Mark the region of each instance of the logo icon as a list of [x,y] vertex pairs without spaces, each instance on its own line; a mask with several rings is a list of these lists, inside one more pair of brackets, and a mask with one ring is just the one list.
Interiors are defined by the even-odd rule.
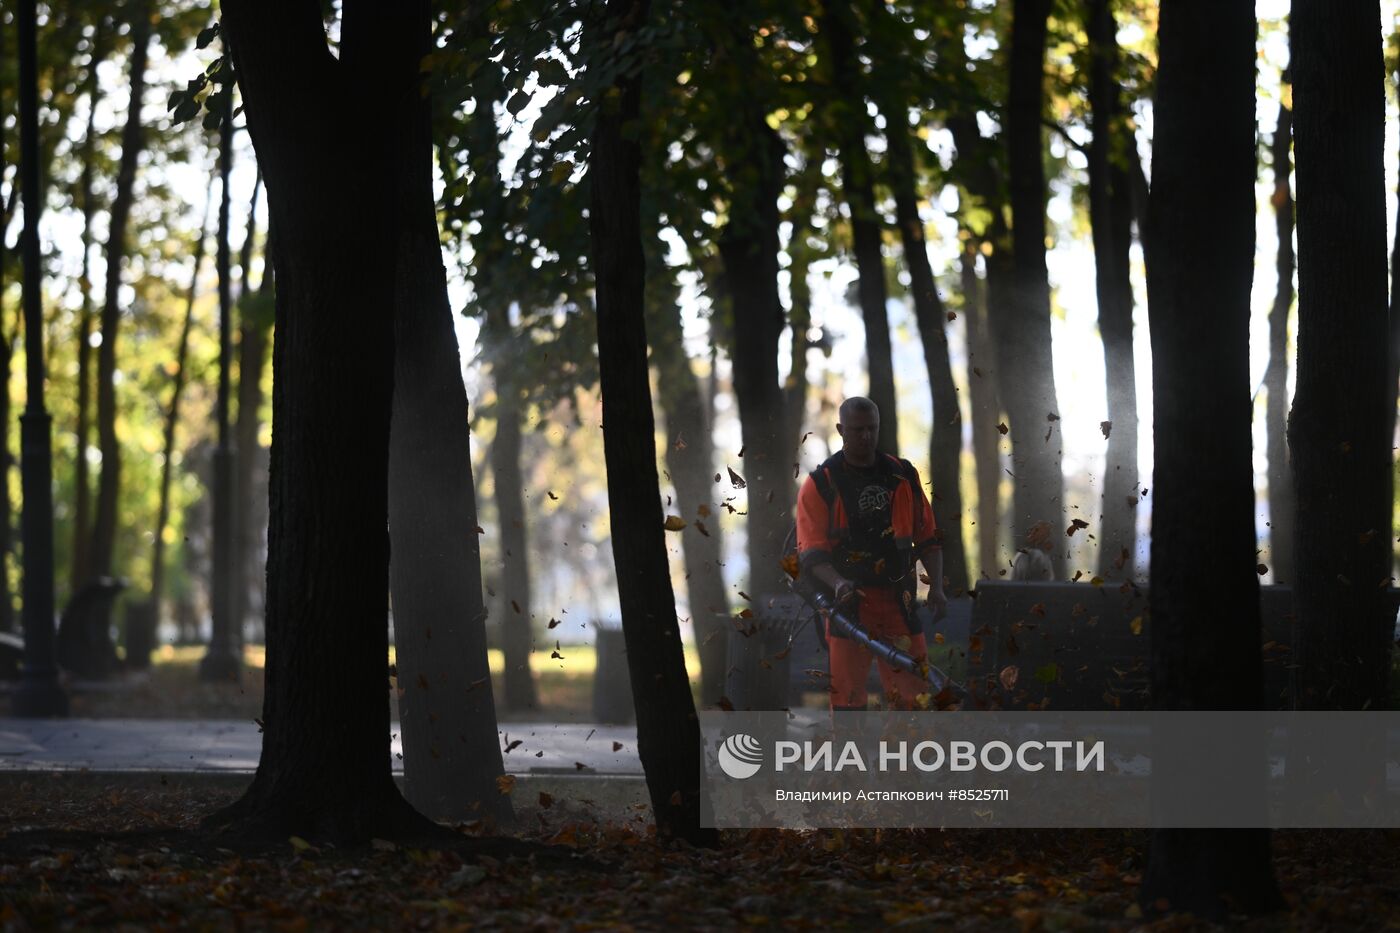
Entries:
[[738,733],[727,738],[720,747],[718,753],[718,760],[721,768],[726,775],[734,779],[746,779],[757,773],[761,766],[763,758],[762,748],[758,740],[748,734]]

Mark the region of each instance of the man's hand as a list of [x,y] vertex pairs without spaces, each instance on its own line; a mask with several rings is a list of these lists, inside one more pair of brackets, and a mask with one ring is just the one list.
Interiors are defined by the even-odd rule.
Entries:
[[927,597],[927,602],[933,614],[933,621],[939,621],[947,616],[948,608],[948,600],[941,586],[937,585],[931,585]]

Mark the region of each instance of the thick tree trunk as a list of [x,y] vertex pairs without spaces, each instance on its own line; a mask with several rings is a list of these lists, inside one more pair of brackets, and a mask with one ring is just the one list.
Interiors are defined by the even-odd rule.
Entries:
[[963,535],[963,507],[959,477],[962,448],[962,424],[956,388],[953,379],[946,332],[946,310],[938,293],[929,259],[923,225],[918,209],[914,158],[907,130],[906,108],[900,104],[885,106],[891,177],[895,196],[897,218],[906,265],[910,275],[913,304],[928,373],[932,408],[932,434],[930,444],[931,497],[942,542],[945,584],[950,595],[962,594],[968,588],[968,571]]
[[[777,282],[780,214],[777,203],[784,184],[784,146],[776,132],[767,126],[761,109],[749,109],[738,117],[738,127],[724,143],[726,169],[732,192],[731,219],[720,234],[719,245],[733,311],[733,381],[740,412],[744,478],[748,486],[747,547],[749,562],[749,593],[761,601],[785,592],[781,549],[791,521],[793,489],[790,458],[782,451],[783,398],[778,376],[778,343],[784,323]],[[734,44],[752,49],[752,41],[746,29]]]
[[[996,326],[1000,367],[1009,377],[1001,386],[1013,452],[1013,533],[1018,537],[1042,520],[1057,529],[1064,526],[1060,416],[1053,373],[1050,318],[1050,295],[1046,258],[1046,186],[1043,162],[1044,60],[1050,0],[1014,0],[1013,9],[1007,125],[1012,221],[1012,267],[1008,301],[991,309],[1001,317]],[[1065,552],[1062,544],[1052,552],[1057,578],[1064,579]]]
[[[1188,0],[1163,0],[1148,235],[1155,251],[1148,272],[1154,383],[1155,466],[1151,564],[1151,644],[1153,704],[1158,709],[1256,709],[1262,699],[1261,635],[1253,521],[1248,333],[1254,254],[1254,191],[1255,19],[1250,4],[1204,5]],[[1264,830],[1154,830],[1140,900],[1153,911],[1163,899],[1171,909],[1223,920],[1228,899],[1233,910],[1254,913],[1279,907],[1281,901],[1269,859],[1269,833]],[[1249,804],[1262,808],[1263,749],[1241,739],[1238,751],[1213,764],[1223,774],[1254,768],[1261,783]]]
[[116,430],[116,351],[121,309],[119,303],[122,265],[126,255],[128,222],[133,198],[138,157],[144,144],[140,113],[145,84],[151,25],[147,0],[137,0],[132,7],[130,78],[130,103],[123,133],[116,191],[110,213],[106,259],[107,277],[101,323],[102,342],[98,352],[97,385],[97,428],[102,461],[92,538],[88,554],[89,569],[92,576],[112,575],[120,484],[120,444]]
[[1130,274],[1132,195],[1126,162],[1137,157],[1132,137],[1127,130],[1118,80],[1119,54],[1116,39],[1116,23],[1108,0],[1091,0],[1086,18],[1092,54],[1090,93],[1094,132],[1089,151],[1090,209],[1096,264],[1096,289],[1105,362],[1107,409],[1107,443],[1103,481],[1103,505],[1098,533],[1098,576],[1132,578],[1136,549],[1135,521],[1138,498],[1138,420],[1133,340],[1133,292]]
[[[395,379],[389,479],[389,514],[393,558],[391,568],[406,795],[415,808],[438,819],[511,818],[510,799],[499,792],[496,780],[504,773],[488,662],[475,488],[471,471],[469,413],[443,263],[433,191],[431,132],[428,101],[413,93],[400,143],[398,186],[398,270],[395,301]],[[421,14],[410,59],[417,62],[429,49],[427,17]]]
[[526,710],[539,706],[530,661],[533,645],[530,564],[523,476],[521,463],[523,409],[521,387],[512,370],[519,365],[519,356],[514,351],[514,338],[505,308],[497,305],[487,311],[486,338],[492,349],[492,370],[497,392],[496,412],[497,432],[490,451],[499,523],[505,609],[502,613],[501,633],[504,662],[504,698],[507,709]]
[[724,693],[725,685],[729,604],[721,566],[722,536],[713,489],[714,449],[702,406],[702,389],[683,347],[679,295],[656,250],[649,250],[647,328],[661,407],[666,416],[666,466],[676,490],[676,511],[692,523],[683,536],[683,558],[688,598],[700,662],[701,704],[713,707]]
[[1291,22],[1297,188],[1299,297],[1298,376],[1288,435],[1297,494],[1296,563],[1308,571],[1297,575],[1294,588],[1299,616],[1300,707],[1362,710],[1384,702],[1395,613],[1382,584],[1390,577],[1394,409],[1386,410],[1389,376],[1383,159],[1384,135],[1384,86],[1379,2],[1340,4],[1296,0]]
[[960,272],[964,299],[963,314],[969,358],[968,384],[977,489],[977,529],[979,572],[983,578],[994,578],[999,567],[1000,501],[1001,468],[998,444],[1001,436],[996,427],[1000,416],[993,345],[988,326],[987,287],[978,277],[976,270],[977,247],[975,241],[969,240],[961,255]]
[[1291,112],[1281,104],[1272,150],[1275,189],[1273,197],[1278,243],[1276,267],[1278,280],[1275,298],[1269,317],[1269,361],[1264,380],[1267,399],[1266,417],[1270,534],[1270,565],[1275,583],[1295,583],[1294,547],[1296,502],[1286,434],[1289,405],[1287,382],[1289,363],[1288,321],[1294,301],[1293,199],[1291,189]]
[[[641,75],[624,71],[615,79],[618,108],[599,107],[589,168],[591,249],[595,276],[600,377],[605,416],[604,435],[613,547],[628,663],[637,718],[638,749],[659,834],[714,845],[718,834],[700,828],[700,735],[686,670],[669,573],[654,443],[654,422],[648,373],[644,308],[645,259],[641,239],[640,196],[640,146],[623,127],[640,117]],[[648,0],[609,0],[595,43],[600,52],[646,23]]]
[[870,399],[879,407],[881,417],[879,447],[884,453],[899,456],[897,412],[880,218],[874,196],[874,174],[865,141],[869,122],[862,90],[865,86],[853,38],[857,31],[854,12],[848,0],[836,0],[826,6],[820,21],[820,33],[825,38],[831,61],[831,94],[842,95],[839,105],[833,104],[826,118],[838,138],[843,193],[850,215],[855,263],[859,274],[858,289],[865,334]]
[[210,825],[286,840],[289,834],[348,843],[425,831],[432,826],[408,806],[392,782],[389,751],[389,703],[386,695],[390,425],[394,380],[399,229],[397,167],[402,107],[418,103],[416,50],[430,20],[425,2],[390,9],[359,1],[345,4],[339,59],[328,48],[318,4],[307,2],[271,7],[241,0],[224,5],[223,20],[252,137],[267,185],[277,282],[267,613],[267,649],[263,751],[253,783],[237,803],[211,818]]
[[155,614],[153,618],[158,621],[165,576],[165,554],[164,531],[169,519],[169,492],[173,469],[176,428],[178,424],[181,398],[187,375],[186,361],[200,269],[205,255],[205,242],[207,238],[208,205],[212,198],[212,187],[206,199],[206,216],[202,222],[194,253],[194,263],[187,295],[185,313],[177,346],[170,401],[167,409],[163,433],[163,453],[157,515],[154,532],[151,579],[150,602]]

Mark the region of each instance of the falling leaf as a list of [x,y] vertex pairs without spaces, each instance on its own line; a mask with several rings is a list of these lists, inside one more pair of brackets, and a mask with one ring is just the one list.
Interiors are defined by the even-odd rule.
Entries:
[[752,598],[743,590],[738,591],[738,595],[746,601],[752,602]]
[[554,800],[553,796],[546,792],[543,791],[539,792],[538,801],[541,808],[546,809],[551,808]]
[[746,449],[746,445],[742,445],[737,455],[741,459],[744,457]]
[[934,642],[939,645],[944,644],[946,640],[944,635],[941,633],[935,633],[933,637]]
[[1265,576],[1268,572],[1268,568],[1264,563],[1259,563],[1256,567],[1256,571],[1259,576]]
[[558,501],[558,496],[551,491],[547,491],[547,495],[551,500]]
[[1036,670],[1033,677],[1038,681],[1047,685],[1052,684],[1059,678],[1059,666],[1052,662]]
[[1071,582],[1077,582],[1083,575],[1083,570],[1076,570],[1076,571],[1072,578]]
[[669,796],[669,804],[672,806],[681,806],[683,799],[681,792],[678,789]]
[[562,624],[562,621],[554,618],[551,618],[548,622],[548,629],[552,629]]
[[1052,423],[1056,422],[1060,420],[1060,416],[1052,412],[1047,414],[1047,421]]
[[1031,606],[1029,611],[1034,614],[1043,618],[1046,614],[1046,606],[1042,601]]
[[507,754],[508,754],[515,748],[519,746],[523,743],[523,740],[516,739],[518,740],[509,741],[502,751]]
[[748,608],[744,608],[737,614],[738,618],[747,619],[752,618],[754,614],[752,610]]
[[480,525],[476,525],[476,532],[480,535],[485,535],[485,530]]
[[510,774],[504,774],[497,777],[495,781],[498,791],[502,795],[507,795],[511,793],[514,787],[516,780],[515,776]]
[[1077,531],[1088,527],[1088,522],[1076,518],[1071,520],[1071,522],[1066,531],[1066,535],[1072,537],[1075,533]]
[[1112,421],[1104,421],[1099,424],[1105,440],[1109,438],[1112,427]]
[[948,311],[946,317],[949,322],[956,320],[957,316],[956,312]]
[[1009,434],[1009,428],[1003,421],[996,426],[1000,434],[1005,435]]
[[517,601],[511,599],[511,604],[513,611],[517,614],[521,614],[521,609]]
[[780,562],[783,569],[791,578],[796,579],[799,575],[799,563],[795,554],[790,554],[783,557]]
[[1142,634],[1143,624],[1143,617],[1139,615],[1133,618],[1129,624],[1130,629],[1133,635],[1137,636]]
[[615,752],[619,751],[623,748],[623,744],[619,742],[615,741],[612,744],[612,750]]
[[299,836],[294,835],[289,837],[289,841],[296,852],[304,852],[315,848],[303,838]]
[[559,641],[556,639],[556,647],[551,654],[551,658],[563,660],[564,656],[562,655]]
[[1008,665],[1001,670],[999,674],[999,680],[1003,688],[1008,691],[1013,690],[1019,678],[1019,667],[1015,665]]
[[799,443],[799,447],[801,444],[805,444],[806,440],[811,436],[812,432],[809,431],[804,434],[800,442]]
[[712,512],[708,505],[703,503],[697,507],[697,515],[702,518],[709,518]]
[[704,536],[709,537],[710,535],[704,523],[697,519],[694,523],[695,528]]
[[734,488],[739,489],[746,488],[747,482],[731,468],[727,468],[728,470],[730,481]]
[[683,432],[678,432],[677,438],[673,446],[673,450],[680,451],[686,449],[687,445],[683,438]]
[[973,367],[973,373],[979,378],[983,377],[983,374],[979,367]]
[[680,531],[687,526],[687,522],[679,516],[671,515],[666,518],[664,525],[665,530],[670,531]]

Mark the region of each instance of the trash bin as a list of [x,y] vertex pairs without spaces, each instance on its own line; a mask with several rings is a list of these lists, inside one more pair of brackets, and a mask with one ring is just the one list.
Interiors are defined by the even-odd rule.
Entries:
[[596,722],[608,724],[627,724],[633,721],[635,713],[623,633],[620,627],[598,622],[594,622],[596,661],[593,685],[593,717]]
[[134,601],[126,604],[124,622],[125,666],[131,670],[147,670],[151,663],[151,655],[155,646],[155,638],[158,615],[158,605],[153,601]]

